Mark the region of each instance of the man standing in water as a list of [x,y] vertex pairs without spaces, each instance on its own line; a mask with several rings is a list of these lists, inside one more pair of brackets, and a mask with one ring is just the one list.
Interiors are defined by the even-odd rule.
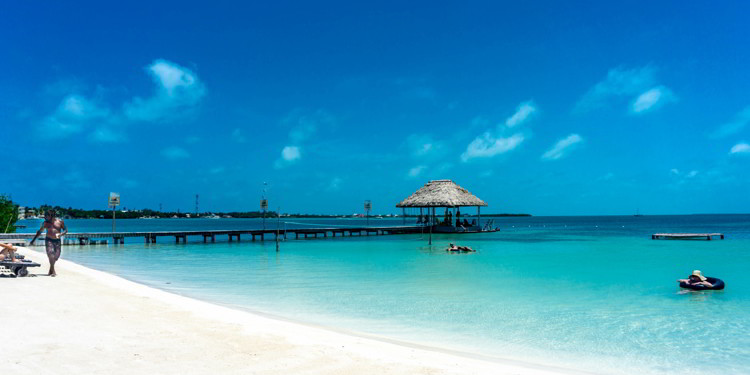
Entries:
[[30,245],[33,245],[35,241],[42,231],[46,229],[45,245],[48,258],[50,263],[49,276],[55,277],[56,273],[54,267],[55,263],[59,258],[61,254],[61,238],[68,232],[63,220],[56,217],[56,212],[53,210],[47,210],[44,215],[45,219],[40,228],[33,239],[31,240]]

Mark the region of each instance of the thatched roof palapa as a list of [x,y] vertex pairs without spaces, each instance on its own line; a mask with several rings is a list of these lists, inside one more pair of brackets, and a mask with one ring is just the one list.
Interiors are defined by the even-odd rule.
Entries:
[[426,184],[410,196],[399,203],[396,207],[447,207],[470,206],[488,206],[485,202],[473,195],[467,190],[450,180],[432,180]]

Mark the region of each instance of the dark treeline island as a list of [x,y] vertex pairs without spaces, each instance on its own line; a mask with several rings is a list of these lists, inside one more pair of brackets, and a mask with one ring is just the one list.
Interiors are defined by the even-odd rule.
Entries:
[[[178,211],[174,212],[159,211],[150,209],[134,210],[121,209],[116,211],[116,218],[121,219],[156,218],[200,218],[211,217],[232,218],[274,218],[279,217],[277,213],[273,211],[261,212],[263,211],[254,211],[242,212],[238,211],[220,212],[187,213]],[[66,208],[58,206],[42,205],[37,211],[41,217],[46,210],[54,209],[59,217],[75,219],[83,219],[112,218],[112,210],[88,210],[70,207]],[[365,217],[364,215],[314,214],[292,213],[294,214],[282,214],[281,217],[288,218],[328,218],[351,217]],[[505,213],[489,214],[482,214],[482,217],[528,217],[533,215],[523,213],[519,214]],[[370,215],[370,217],[403,217],[400,215]],[[408,214],[404,216],[411,218],[420,215]]]
[[[242,212],[216,212],[194,213],[157,211],[149,209],[135,210],[121,209],[123,210],[116,210],[116,218],[121,219],[154,218],[197,218],[209,216],[215,216],[237,218],[273,218],[277,217],[277,213],[272,211],[262,212],[258,211]],[[54,209],[59,217],[79,219],[111,218],[113,210],[87,210],[69,207],[65,208],[57,206],[43,205],[39,209],[40,216],[46,211],[50,209]]]

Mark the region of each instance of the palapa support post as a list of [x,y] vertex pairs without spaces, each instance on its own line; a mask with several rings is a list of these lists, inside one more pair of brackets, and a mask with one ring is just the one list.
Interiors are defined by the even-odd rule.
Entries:
[[482,228],[481,223],[481,207],[479,206],[477,206],[477,214],[478,216],[477,221],[477,225],[481,228]]
[[429,245],[433,244],[432,243],[432,238],[433,222],[435,214],[435,209],[433,206],[432,211],[432,216],[430,224],[429,242]]

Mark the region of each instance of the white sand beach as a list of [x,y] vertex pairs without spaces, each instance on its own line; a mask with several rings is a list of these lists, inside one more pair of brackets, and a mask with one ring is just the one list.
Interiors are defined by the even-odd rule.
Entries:
[[475,358],[450,352],[396,343],[270,318],[177,295],[126,280],[110,274],[90,269],[63,259],[57,264],[58,278],[46,277],[48,263],[43,253],[21,247],[19,253],[41,264],[42,268],[29,268],[33,277],[0,279],[4,298],[0,311],[5,328],[0,346],[0,374],[36,373],[41,374],[262,374],[568,374],[575,372],[556,368],[510,361]]

